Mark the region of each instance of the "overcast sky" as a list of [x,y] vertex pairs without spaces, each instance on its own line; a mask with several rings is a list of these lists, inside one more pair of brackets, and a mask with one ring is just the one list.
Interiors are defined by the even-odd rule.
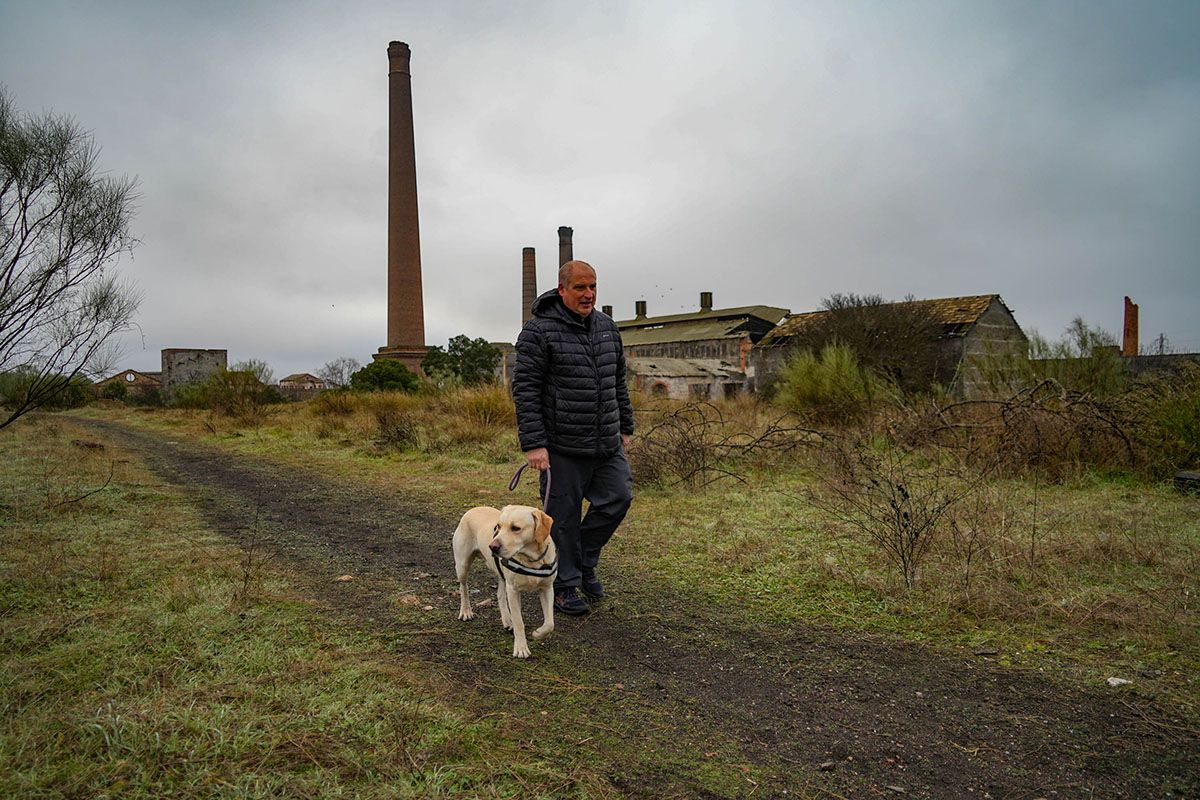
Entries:
[[0,78],[21,110],[67,113],[95,134],[106,170],[139,177],[138,249],[117,268],[143,291],[138,334],[127,337],[123,367],[156,371],[164,347],[226,348],[231,361],[264,359],[280,378],[349,355],[364,363],[386,341],[387,43],[397,39],[411,44],[427,345],[458,334],[512,342],[519,326],[521,248],[537,247],[539,290],[553,287],[559,224],[575,228],[575,255],[597,266],[601,302],[626,319],[641,298],[655,315],[696,309],[700,291],[713,291],[716,307],[765,304],[806,312],[834,292],[878,293],[892,299],[1000,293],[1022,326],[1056,338],[1076,315],[1119,334],[1124,294],[1139,302],[1143,345],[1163,332],[1178,351],[1200,348],[1200,2],[739,2],[735,3],[417,2],[77,2],[0,0]]

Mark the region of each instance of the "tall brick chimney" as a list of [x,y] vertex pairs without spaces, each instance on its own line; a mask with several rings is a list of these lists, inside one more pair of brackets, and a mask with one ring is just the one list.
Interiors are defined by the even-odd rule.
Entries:
[[391,41],[387,49],[389,65],[388,224],[388,279],[387,344],[375,354],[375,359],[396,359],[417,372],[427,351],[425,345],[415,158],[415,146],[410,67],[410,48],[405,42]]
[[643,319],[647,317],[647,301],[643,300],[635,301],[635,319]]
[[1131,297],[1125,296],[1124,301],[1124,317],[1122,347],[1122,356],[1137,356],[1139,349],[1139,306],[1131,301]]
[[712,292],[701,292],[700,297],[700,312],[712,312],[713,300]]
[[573,259],[573,242],[572,244],[573,231],[572,227],[562,226],[558,228],[559,244],[559,265],[560,267]]
[[532,305],[537,296],[536,279],[536,259],[534,247],[524,247],[522,251],[522,305],[521,322],[522,326],[532,318]]

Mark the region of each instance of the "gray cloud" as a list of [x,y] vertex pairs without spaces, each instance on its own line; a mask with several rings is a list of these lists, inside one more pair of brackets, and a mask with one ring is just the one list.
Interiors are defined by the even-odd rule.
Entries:
[[1200,12],[1194,4],[1101,4],[1080,1],[1058,3],[394,4],[73,4],[0,2],[0,76],[23,108],[68,112],[96,134],[109,169],[141,177],[140,250],[122,268],[146,292],[140,320],[146,344],[131,339],[130,365],[153,369],[161,346],[227,347],[233,359],[265,358],[278,372],[311,371],[340,354],[364,359],[385,342],[386,41],[400,38],[412,44],[427,338],[434,345],[458,333],[512,341],[518,321],[520,249],[537,246],[541,285],[552,284],[558,224],[575,226],[576,252],[601,270],[601,299],[623,316],[639,298],[661,313],[695,307],[700,290],[714,290],[718,305],[768,303],[805,311],[837,290],[925,296],[1001,292],[1025,327],[1056,335],[1076,314],[1116,331],[1124,293],[1140,302],[1144,340],[1162,331],[1178,344],[1200,349],[1196,318],[1200,153]]

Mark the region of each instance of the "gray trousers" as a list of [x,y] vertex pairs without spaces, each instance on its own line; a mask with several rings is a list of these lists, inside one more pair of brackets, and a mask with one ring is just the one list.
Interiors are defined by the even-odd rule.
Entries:
[[[601,458],[581,458],[551,451],[549,455],[551,476],[551,491],[545,511],[553,518],[552,537],[557,548],[559,561],[555,588],[580,587],[583,570],[595,570],[601,551],[625,516],[632,501],[632,477],[629,465],[623,452]],[[586,515],[582,516],[582,504],[585,499],[590,503]],[[541,472],[541,490],[545,492],[546,474]]]

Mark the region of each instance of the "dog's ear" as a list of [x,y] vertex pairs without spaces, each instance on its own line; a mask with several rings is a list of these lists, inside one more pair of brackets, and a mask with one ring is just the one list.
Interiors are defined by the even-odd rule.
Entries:
[[550,536],[553,519],[543,511],[535,510],[534,515],[536,522],[535,540],[539,546],[545,545],[546,541]]

